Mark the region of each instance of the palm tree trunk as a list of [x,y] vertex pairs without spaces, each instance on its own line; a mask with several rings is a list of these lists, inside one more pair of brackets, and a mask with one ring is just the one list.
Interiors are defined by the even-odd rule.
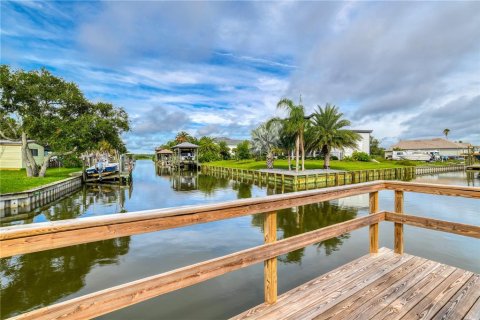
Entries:
[[324,169],[330,169],[330,150],[326,150],[328,151],[325,153],[324,165]]
[[291,169],[291,150],[287,150],[288,167],[289,172]]
[[267,169],[273,169],[274,157],[272,153],[270,152],[268,152],[266,157],[266,161]]
[[302,160],[302,171],[306,170],[305,169],[305,157],[304,140],[304,136],[302,131],[301,133],[301,138],[300,145],[301,143]]
[[299,166],[299,139],[301,138],[297,135],[295,143],[295,147],[296,167],[295,166],[296,172],[298,172]]

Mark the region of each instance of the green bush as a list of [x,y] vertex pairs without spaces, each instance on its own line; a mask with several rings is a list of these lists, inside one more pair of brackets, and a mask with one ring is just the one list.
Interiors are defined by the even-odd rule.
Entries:
[[352,158],[356,161],[360,161],[367,162],[371,161],[371,158],[367,153],[363,152],[354,151],[352,155]]
[[236,151],[236,155],[239,160],[244,160],[253,158],[252,157],[250,151],[250,144],[248,140],[245,140],[237,145]]

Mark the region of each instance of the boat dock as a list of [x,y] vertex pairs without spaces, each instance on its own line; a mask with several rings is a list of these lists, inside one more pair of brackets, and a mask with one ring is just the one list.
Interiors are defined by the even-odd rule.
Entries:
[[[474,187],[378,180],[370,182],[261,197],[235,200],[221,203],[160,209],[105,216],[12,226],[0,228],[0,258],[8,257],[110,239],[263,213],[264,243],[247,249],[129,282],[30,311],[12,319],[77,319],[94,318],[110,312],[256,264],[263,264],[264,303],[237,315],[234,319],[461,319],[479,320],[480,316],[480,275],[475,273],[405,253],[404,242],[404,225],[480,239],[480,226],[441,220],[404,213],[404,194],[410,192],[443,196],[480,199],[480,188]],[[365,238],[365,245],[369,253],[337,268],[296,288],[278,296],[278,278],[277,269],[278,257],[293,251],[367,227],[369,231]],[[369,199],[369,214],[283,239],[277,241],[277,210],[344,198],[368,193]],[[393,223],[393,250],[379,247],[379,223]],[[379,206],[380,191],[393,192],[394,204],[392,211],[383,211]],[[443,250],[442,243],[430,249]],[[452,212],[452,220],[457,216]]]
[[302,285],[279,296],[275,304],[262,304],[231,319],[370,319],[480,319],[480,275],[419,257],[407,254],[399,255],[386,248],[381,248],[377,254],[364,256]]

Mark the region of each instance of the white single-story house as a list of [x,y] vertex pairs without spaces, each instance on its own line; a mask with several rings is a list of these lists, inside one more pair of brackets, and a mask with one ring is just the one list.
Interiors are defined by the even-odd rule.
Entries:
[[357,143],[357,147],[355,148],[346,148],[343,150],[338,149],[334,149],[331,151],[331,155],[336,157],[341,160],[342,159],[346,156],[351,157],[354,151],[363,152],[364,152],[370,155],[370,140],[371,134],[374,130],[350,130],[357,133],[361,136],[361,140]]
[[[25,161],[22,154],[21,149],[21,141],[0,140],[0,169],[18,169],[25,168]],[[45,148],[42,146],[30,140],[29,144],[29,148],[31,149],[35,162],[39,165],[43,164],[45,153]]]
[[410,152],[423,152],[427,153],[430,152],[437,151],[440,156],[449,157],[457,157],[468,152],[468,147],[471,147],[471,144],[467,143],[457,142],[452,141],[442,138],[435,138],[433,139],[409,140],[401,140],[397,143],[393,145],[385,151],[385,157],[388,158],[392,156],[393,150],[400,150]]

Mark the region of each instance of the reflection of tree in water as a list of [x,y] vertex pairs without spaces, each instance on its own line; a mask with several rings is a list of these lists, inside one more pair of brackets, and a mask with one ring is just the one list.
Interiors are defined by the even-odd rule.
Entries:
[[[342,222],[355,218],[357,214],[357,209],[349,207],[342,207],[330,202],[320,202],[322,203],[312,204],[278,211],[277,219],[277,228],[283,231],[283,238],[288,238],[292,236],[322,228],[327,226]],[[341,236],[322,241],[316,244],[317,248],[324,248],[326,255],[330,255],[332,252],[337,251],[342,244],[344,240],[350,238],[348,233]],[[304,248],[291,252],[283,256],[279,257],[280,261],[299,263],[304,255]],[[253,216],[252,220],[252,224],[261,228],[263,233],[263,228],[264,214],[258,214]]]
[[2,304],[1,318],[5,318],[34,309],[49,305],[68,295],[76,292],[85,286],[85,277],[95,265],[105,265],[118,263],[118,257],[129,252],[130,236],[75,246],[0,259],[1,289],[0,297]]
[[248,183],[241,182],[235,181],[232,186],[232,189],[236,191],[237,191],[237,197],[238,199],[251,198],[252,196],[252,185]]
[[212,195],[215,191],[217,189],[224,189],[228,187],[229,183],[229,179],[211,176],[212,175],[199,174],[198,177],[198,190],[201,191],[207,195]]

